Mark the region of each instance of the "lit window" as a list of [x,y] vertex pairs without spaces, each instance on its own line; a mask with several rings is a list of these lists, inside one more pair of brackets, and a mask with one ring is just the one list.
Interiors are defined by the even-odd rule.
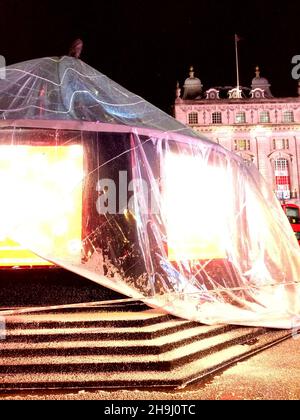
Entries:
[[[0,149],[0,187],[1,197],[7,197],[8,203],[2,205],[0,221],[0,266],[46,266],[50,264],[25,248],[25,244],[32,245],[33,249],[39,249],[43,255],[48,256],[55,247],[58,256],[63,260],[76,257],[77,261],[81,262],[82,208],[83,151],[81,145],[59,146],[31,146],[27,145],[9,146],[2,145]],[[18,241],[10,235],[18,225]],[[21,207],[22,202],[27,204]]]
[[212,124],[222,124],[222,116],[221,112],[216,112],[212,114]]
[[260,123],[270,123],[270,113],[267,111],[263,111],[265,112],[261,112],[260,115]]
[[290,180],[289,164],[287,159],[281,158],[279,158],[275,160],[275,178],[276,190],[276,194],[279,199],[289,199],[291,195]]
[[192,125],[198,124],[198,113],[194,112],[192,114],[191,112],[188,116],[189,124]]
[[[208,165],[205,159],[193,156],[167,152],[164,166],[165,174],[165,181],[163,207],[166,211],[168,247],[168,256],[170,261],[176,261],[222,259],[226,258],[225,246],[226,242],[226,217],[233,192],[230,180],[226,175],[225,169],[221,168],[216,165]],[[194,181],[196,180],[201,194],[195,194]],[[210,205],[203,205],[203,198]],[[179,194],[183,194],[186,199],[181,199]],[[222,210],[220,213],[220,203],[222,203]]]
[[243,112],[238,112],[236,115],[236,122],[237,124],[241,124],[246,123],[246,114]]
[[243,151],[250,150],[250,140],[244,139],[234,140],[234,147],[235,151]]
[[293,123],[294,121],[294,115],[293,111],[285,111],[283,114],[283,122],[288,123]]

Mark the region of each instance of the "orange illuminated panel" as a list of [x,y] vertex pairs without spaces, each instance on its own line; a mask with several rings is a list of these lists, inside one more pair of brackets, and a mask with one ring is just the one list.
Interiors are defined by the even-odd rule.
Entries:
[[33,249],[40,255],[47,257],[54,256],[63,259],[79,262],[81,257],[82,211],[83,155],[83,149],[81,145],[61,146],[27,146],[0,146],[0,192],[2,205],[0,211],[0,266],[46,266],[51,264],[27,249],[19,243],[26,244],[26,248]]
[[210,166],[199,158],[190,155],[167,153],[165,161],[165,184],[164,203],[167,226],[168,254],[170,261],[224,259],[226,255],[224,240],[225,231],[224,224],[222,226],[222,194],[224,179],[224,175],[219,168]]

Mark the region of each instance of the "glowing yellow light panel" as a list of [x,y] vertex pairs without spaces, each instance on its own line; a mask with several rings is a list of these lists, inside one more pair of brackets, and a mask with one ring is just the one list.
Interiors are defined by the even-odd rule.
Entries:
[[224,241],[225,229],[222,214],[224,207],[222,200],[224,193],[224,173],[220,168],[209,166],[198,157],[187,155],[171,153],[167,153],[165,163],[166,178],[164,201],[167,224],[168,252],[170,261],[204,260],[225,258],[226,254]]
[[[0,193],[2,205],[0,211],[0,266],[46,266],[51,264],[25,248],[24,243],[29,244],[28,248],[36,250],[42,256],[54,255],[60,258],[79,262],[81,257],[83,157],[83,149],[81,145],[61,146],[18,146],[0,146]],[[16,238],[23,244],[17,243]]]

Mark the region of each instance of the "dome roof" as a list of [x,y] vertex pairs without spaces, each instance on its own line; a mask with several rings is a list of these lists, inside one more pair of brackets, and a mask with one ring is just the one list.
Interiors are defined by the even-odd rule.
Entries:
[[[54,121],[60,121],[55,125],[60,127],[64,124],[71,128],[80,129],[84,123],[102,123],[123,125],[133,127],[140,127],[165,131],[173,131],[193,137],[197,136],[194,132],[148,102],[142,98],[130,92],[93,68],[76,58],[67,56],[60,58],[44,58],[33,60],[6,67],[6,78],[0,80],[0,122],[5,119],[5,124],[10,121],[26,120],[28,125],[34,120],[34,127],[39,127],[39,121],[43,121],[42,127],[55,127]],[[99,130],[95,126],[95,131]]]
[[188,78],[187,78],[184,85],[185,88],[192,87],[196,87],[202,89],[202,84],[200,79],[195,77],[191,78],[192,77]]
[[260,76],[260,69],[257,65],[256,70],[256,76],[252,81],[252,89],[260,88],[264,90],[270,87],[271,85],[268,80],[268,79],[265,78]]
[[257,65],[256,70],[256,77],[252,80],[252,84],[251,86],[252,90],[259,89],[263,90],[264,92],[265,97],[271,97],[273,96],[270,89],[271,85],[268,80],[268,79],[265,78],[260,76],[260,69]]
[[269,87],[271,86],[269,82],[266,78],[260,77],[255,77],[252,81],[252,88],[255,89],[253,88]]
[[183,87],[184,89],[183,99],[195,99],[201,95],[202,90],[203,86],[200,79],[195,77],[194,74],[194,69],[192,66],[190,69],[190,77],[186,79]]

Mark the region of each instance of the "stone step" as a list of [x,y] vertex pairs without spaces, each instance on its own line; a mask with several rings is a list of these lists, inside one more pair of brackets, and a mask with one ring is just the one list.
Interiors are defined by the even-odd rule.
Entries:
[[118,302],[114,305],[110,302],[104,304],[110,310],[95,310],[93,304],[73,305],[55,308],[22,308],[19,313],[12,313],[6,315],[6,338],[0,342],[0,389],[7,390],[20,389],[57,389],[62,388],[75,389],[160,386],[182,386],[197,380],[234,362],[290,336],[290,332],[268,330],[264,328],[229,326],[207,326],[174,317],[158,310],[147,308],[135,301],[133,310],[131,310],[133,302]]
[[54,310],[56,314],[68,315],[74,313],[113,312],[139,312],[149,310],[149,307],[144,303],[140,301],[125,299],[126,300],[114,301],[113,303],[105,302],[92,302],[84,304],[78,304],[62,306],[52,307],[52,308],[48,306],[36,308],[36,307],[29,308],[19,307],[1,307],[1,311],[6,312],[14,312],[14,311],[19,313],[23,311],[25,313],[22,315],[38,315],[53,314]]
[[116,339],[112,340],[99,339],[99,335],[95,335],[94,340],[76,341],[27,342],[25,347],[23,342],[16,342],[6,341],[0,342],[0,358],[11,357],[25,357],[56,356],[67,357],[71,356],[98,355],[112,354],[119,355],[160,354],[176,348],[182,347],[195,341],[207,338],[233,330],[237,327],[231,326],[204,326],[199,324],[198,327],[185,329],[148,340],[142,340],[138,331],[138,335],[133,339],[126,336],[126,340],[119,339],[117,334],[112,331],[112,335]]
[[174,316],[163,313],[155,309],[150,309],[138,312],[126,312],[126,316],[123,312],[118,311],[112,312],[87,312],[69,314],[61,313],[39,314],[5,316],[6,330],[20,329],[24,330],[29,329],[40,329],[75,328],[101,328],[120,327],[124,328],[137,327],[152,325],[170,320],[176,319]]
[[115,327],[113,326],[97,328],[82,327],[78,328],[59,328],[15,329],[7,329],[5,342],[18,343],[24,343],[25,346],[28,343],[39,343],[74,341],[90,341],[113,340],[150,340],[159,337],[171,334],[176,332],[199,327],[199,323],[195,323],[178,319],[174,319],[161,322],[155,324],[138,327]]
[[[101,305],[92,304],[86,307],[72,307],[59,309],[55,309],[57,314],[64,313],[62,314],[78,313],[85,312],[87,309],[90,313],[93,312],[115,312],[116,310],[120,312],[138,312],[147,310],[150,308],[142,302],[137,301],[137,302],[133,301],[132,303],[122,302],[118,303]],[[53,311],[49,310],[43,310],[43,314],[49,314]]]
[[182,387],[205,378],[214,373],[228,366],[280,342],[292,336],[290,331],[270,331],[257,337],[257,340],[252,340],[244,342],[244,344],[237,343],[216,352],[213,351],[205,356],[176,367],[170,371],[154,371],[148,370],[144,372],[137,371],[129,372],[120,371],[100,372],[78,372],[64,373],[60,372],[46,373],[38,373],[34,372],[26,373],[12,373],[0,374],[0,388],[6,391],[21,390],[65,389],[101,389],[118,388],[175,387]]
[[142,372],[157,371],[168,371],[177,367],[201,358],[228,347],[247,342],[256,338],[265,333],[265,329],[249,328],[240,328],[235,330],[216,335],[212,337],[196,340],[190,343],[168,351],[159,355],[145,354],[139,356],[133,355],[115,355],[111,346],[112,353],[107,355],[69,356],[67,357],[63,356],[52,357],[48,356],[42,357],[16,357],[2,358],[0,369],[0,373],[4,374],[33,373],[71,373],[73,374],[81,372],[129,372],[138,371]]

